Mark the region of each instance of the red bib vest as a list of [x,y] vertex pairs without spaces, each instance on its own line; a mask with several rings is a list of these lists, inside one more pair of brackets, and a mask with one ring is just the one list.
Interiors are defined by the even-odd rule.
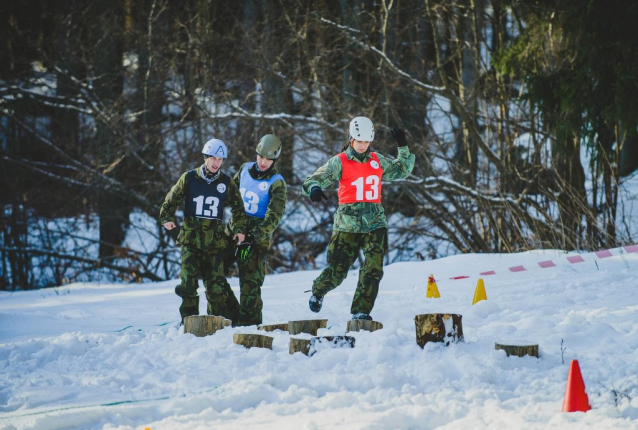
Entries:
[[375,152],[370,152],[371,159],[364,163],[360,163],[353,160],[349,160],[345,153],[338,154],[341,160],[342,166],[342,176],[340,182],[338,193],[339,199],[339,204],[355,203],[360,202],[377,203],[381,203],[381,180],[383,173],[379,160]]

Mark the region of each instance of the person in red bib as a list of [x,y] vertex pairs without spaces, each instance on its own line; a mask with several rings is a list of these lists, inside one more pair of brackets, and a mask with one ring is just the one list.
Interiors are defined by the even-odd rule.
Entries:
[[414,169],[415,156],[409,152],[404,130],[394,128],[391,133],[398,146],[398,158],[392,161],[380,154],[370,151],[370,145],[374,138],[375,131],[372,121],[365,117],[356,117],[350,122],[348,143],[344,147],[343,152],[333,157],[305,180],[302,186],[302,193],[316,203],[328,199],[323,190],[338,180],[339,184],[338,196],[339,204],[334,217],[333,231],[327,252],[327,266],[314,281],[309,305],[311,312],[321,311],[324,296],[342,283],[361,250],[364,255],[364,261],[360,267],[358,283],[352,302],[351,311],[353,319],[372,319],[371,314],[383,275],[383,260],[388,248],[387,222],[382,204],[382,181],[405,179]]

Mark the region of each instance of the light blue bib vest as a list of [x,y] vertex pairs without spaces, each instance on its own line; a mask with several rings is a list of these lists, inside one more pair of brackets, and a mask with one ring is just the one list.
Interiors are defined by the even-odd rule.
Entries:
[[241,172],[239,185],[242,198],[243,198],[245,211],[246,215],[258,218],[264,218],[269,204],[269,190],[272,184],[278,180],[284,180],[282,174],[275,174],[269,179],[256,180],[250,176],[249,169],[257,163],[253,162],[246,165]]

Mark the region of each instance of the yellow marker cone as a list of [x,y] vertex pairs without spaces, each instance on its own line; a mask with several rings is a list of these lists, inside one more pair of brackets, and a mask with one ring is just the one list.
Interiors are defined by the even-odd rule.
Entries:
[[440,298],[440,294],[434,278],[431,274],[428,278],[427,290],[426,297],[429,298]]
[[484,282],[482,278],[481,277],[478,281],[476,288],[474,297],[472,305],[474,305],[478,302],[483,300],[487,300],[486,292],[485,291]]

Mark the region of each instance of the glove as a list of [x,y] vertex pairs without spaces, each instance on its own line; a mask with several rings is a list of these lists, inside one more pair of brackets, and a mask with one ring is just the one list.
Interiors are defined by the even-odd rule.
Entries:
[[167,230],[167,235],[175,241],[177,241],[177,239],[179,235],[180,230],[180,226],[179,225],[175,225],[177,226],[170,230]]
[[405,131],[401,129],[392,129],[391,132],[392,137],[393,137],[396,142],[398,147],[402,147],[407,146],[407,143],[405,135]]
[[310,193],[310,197],[311,201],[318,203],[319,202],[323,199],[324,200],[328,200],[328,198],[325,194],[321,189],[321,188],[316,186],[311,189]]
[[252,250],[254,240],[251,235],[247,235],[244,241],[236,246],[235,253],[235,257],[241,260],[246,260],[249,256]]

